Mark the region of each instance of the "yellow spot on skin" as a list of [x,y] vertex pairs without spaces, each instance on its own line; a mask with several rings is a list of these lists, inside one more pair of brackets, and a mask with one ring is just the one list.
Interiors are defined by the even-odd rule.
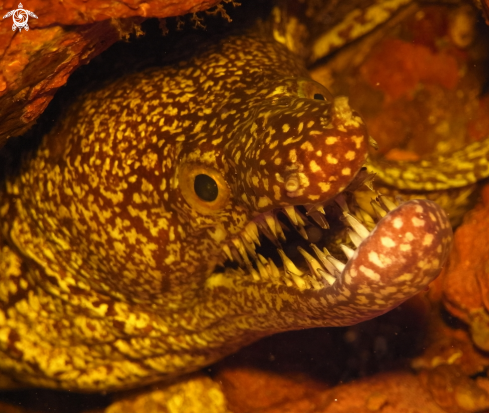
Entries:
[[369,261],[374,264],[382,268],[386,266],[381,262],[381,261],[378,255],[375,251],[371,251],[368,255]]
[[401,218],[396,218],[393,220],[393,224],[394,228],[399,229],[403,226],[403,222]]
[[285,124],[283,125],[282,126],[283,133],[284,131],[285,133],[289,131],[290,130],[290,126],[288,124]]
[[346,175],[347,176],[351,175],[351,169],[349,168],[345,168],[341,171],[342,175]]
[[369,268],[366,267],[362,265],[359,268],[359,270],[365,274],[366,276],[374,281],[379,281],[380,279],[380,275]]
[[417,227],[423,226],[425,223],[425,221],[417,218],[415,217],[413,217],[412,220],[413,225]]
[[281,197],[280,187],[277,185],[273,185],[274,196],[275,200],[279,200]]
[[327,145],[331,145],[335,144],[338,140],[338,138],[334,137],[329,137],[327,138],[326,138],[325,142]]
[[260,208],[263,208],[267,206],[272,204],[272,202],[269,197],[265,196],[259,198],[258,205],[256,205]]
[[351,160],[355,159],[356,155],[354,151],[348,151],[345,155],[345,159],[350,160]]
[[397,278],[398,281],[409,281],[413,278],[413,274],[409,273],[405,273]]
[[318,185],[320,189],[324,192],[328,192],[331,188],[331,184],[323,182],[319,182]]
[[408,241],[412,241],[414,238],[413,234],[411,232],[407,232],[405,235],[405,237]]
[[360,149],[361,145],[364,140],[364,137],[362,136],[352,136],[352,140],[354,141],[356,149]]
[[433,234],[426,234],[423,240],[423,244],[424,246],[428,246],[432,244],[434,238]]
[[293,149],[289,151],[289,160],[292,162],[296,162],[297,160],[297,156],[296,151],[297,150]]
[[302,132],[304,124],[303,125],[303,121],[302,123],[301,121],[298,127],[298,133],[300,134]]
[[327,162],[331,164],[336,164],[338,163],[338,159],[334,157],[330,154],[329,153],[326,157]]
[[303,149],[309,152],[311,152],[315,149],[314,148],[310,142],[308,141],[304,142],[301,146],[301,149]]
[[322,151],[320,150],[319,149],[316,153],[316,155],[320,157],[321,155],[322,157]]
[[409,251],[411,250],[411,246],[408,244],[401,244],[400,246],[400,250],[404,252]]
[[381,237],[381,241],[382,245],[388,248],[391,248],[395,246],[396,245],[394,241],[391,238],[387,237]]
[[311,172],[315,173],[319,171],[321,171],[321,167],[315,162],[317,161],[312,160],[309,165]]

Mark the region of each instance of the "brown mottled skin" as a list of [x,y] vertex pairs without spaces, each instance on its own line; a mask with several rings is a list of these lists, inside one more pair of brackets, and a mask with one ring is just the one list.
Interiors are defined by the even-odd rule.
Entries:
[[[184,62],[127,76],[79,97],[59,123],[46,136],[35,154],[24,161],[19,172],[7,176],[0,193],[0,370],[19,381],[39,386],[96,391],[128,388],[197,370],[257,339],[276,332],[310,327],[350,325],[386,312],[424,288],[439,273],[450,248],[452,232],[444,212],[433,201],[409,201],[387,215],[359,247],[342,272],[325,278],[314,277],[307,268],[283,267],[242,254],[243,266],[222,266],[226,250],[235,253],[250,243],[258,224],[270,221],[267,232],[281,232],[274,215],[283,208],[298,205],[324,205],[347,187],[366,160],[368,135],[360,117],[349,108],[346,98],[332,98],[322,86],[310,80],[302,62],[274,40],[256,32],[229,36]],[[193,182],[199,173],[212,177],[218,186],[218,198],[208,202],[197,195]]]

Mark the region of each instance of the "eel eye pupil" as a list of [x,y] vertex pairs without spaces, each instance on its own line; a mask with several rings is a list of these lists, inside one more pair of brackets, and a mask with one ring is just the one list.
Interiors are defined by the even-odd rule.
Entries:
[[194,186],[194,190],[198,197],[205,201],[210,202],[214,201],[218,195],[218,186],[215,180],[211,177],[207,175],[203,174],[195,175]]
[[322,94],[318,93],[314,94],[314,99],[317,100],[325,100],[324,96]]

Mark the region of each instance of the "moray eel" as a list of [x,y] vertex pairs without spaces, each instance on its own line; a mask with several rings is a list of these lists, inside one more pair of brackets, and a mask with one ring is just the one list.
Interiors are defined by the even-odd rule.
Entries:
[[[95,391],[129,388],[197,370],[268,334],[295,329],[350,325],[383,314],[426,287],[439,273],[450,250],[452,231],[444,211],[431,201],[413,200],[396,207],[386,204],[382,218],[371,232],[367,227],[368,218],[344,192],[367,160],[368,136],[364,123],[344,97],[332,97],[324,87],[310,79],[302,61],[276,41],[256,31],[224,38],[185,61],[125,76],[97,89],[82,94],[16,171],[7,171],[0,193],[0,370],[18,381],[37,386]],[[341,247],[348,260],[330,254],[321,238],[336,215],[353,242]],[[290,257],[289,242],[299,232],[307,239],[299,249],[302,259]]]

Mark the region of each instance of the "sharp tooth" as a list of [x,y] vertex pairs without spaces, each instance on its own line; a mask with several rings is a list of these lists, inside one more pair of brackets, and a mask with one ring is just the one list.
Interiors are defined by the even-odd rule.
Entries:
[[288,278],[284,278],[283,281],[285,282],[286,286],[290,287],[294,286],[293,285],[292,281]]
[[283,209],[285,213],[291,222],[294,226],[298,226],[299,224],[296,213],[295,207],[293,206],[287,206],[283,208]]
[[301,236],[306,240],[308,240],[308,236],[306,231],[304,227],[302,226],[300,226],[296,228]]
[[299,276],[292,274],[290,274],[292,279],[298,288],[302,290],[308,287],[305,281]]
[[364,224],[367,228],[368,230],[370,227],[370,230],[374,228],[376,224],[374,220],[370,214],[368,212],[361,208],[360,207],[356,214],[357,215],[357,219]]
[[391,211],[397,208],[397,205],[389,199],[384,195],[380,195],[379,197],[382,202],[386,207],[389,211]]
[[308,265],[311,272],[311,278],[315,279],[314,275],[315,276],[320,279],[323,277],[319,274],[318,269],[323,269],[323,266],[313,257],[302,248],[298,247],[297,249],[305,259]]
[[334,276],[325,271],[321,269],[318,269],[319,274],[323,277],[323,278],[329,285],[333,285],[335,283],[336,279]]
[[268,263],[269,263],[272,275],[274,278],[279,279],[280,277],[280,272],[275,264],[271,258],[268,259]]
[[270,230],[273,235],[277,238],[278,238],[278,236],[276,226],[275,217],[273,213],[266,213],[264,214],[265,222],[267,223]]
[[261,232],[277,247],[280,247],[280,244],[275,236],[270,232],[266,223],[262,222],[258,222],[259,227]]
[[[325,287],[323,286],[325,285],[321,285],[314,277],[307,277],[309,283],[311,284],[314,289],[319,290]],[[322,282],[322,278],[321,276],[321,280]]]
[[380,219],[384,217],[387,213],[376,200],[371,200],[370,204],[374,210],[377,215],[378,218]]
[[261,254],[257,254],[257,257],[263,265],[267,265],[268,262],[266,258],[262,255]]
[[252,276],[255,281],[260,281],[262,280],[259,273],[250,265],[250,267],[248,269],[250,272]]
[[349,209],[346,200],[346,196],[343,194],[339,194],[339,195],[335,197],[335,201],[340,207],[344,212],[348,213],[349,211]]
[[318,205],[320,206],[316,206],[316,210],[322,214],[325,215],[325,211],[322,205]]
[[242,239],[241,241],[245,248],[245,249],[249,255],[255,259],[256,259],[256,256],[255,245],[253,242],[249,242],[245,239]]
[[334,256],[329,255],[327,258],[335,267],[340,273],[343,272],[343,271],[346,266],[346,264],[345,264],[333,257]]
[[233,246],[230,250],[231,250],[232,258],[233,256],[233,261],[236,261],[242,268],[244,264],[244,263],[237,249]]
[[308,223],[307,217],[304,216],[300,211],[296,210],[296,214],[299,226],[305,226],[306,224],[307,221]]
[[243,260],[247,265],[249,264],[251,265],[247,254],[244,246],[241,240],[237,238],[236,238],[232,240],[233,243],[240,255]]
[[223,245],[223,251],[228,259],[232,261],[234,261],[234,258],[228,245]]
[[243,232],[241,235],[242,240],[248,242],[246,243],[254,244],[253,240],[250,237],[246,232]]
[[276,215],[273,215],[274,221],[274,223],[278,237],[283,241],[286,241],[286,238],[282,228],[282,226]]
[[270,278],[268,273],[266,269],[260,261],[261,260],[256,260],[256,264],[259,272],[262,279],[266,279],[265,280]]
[[350,248],[347,246],[343,244],[340,245],[340,246],[342,249],[348,260],[352,258],[355,252],[355,251]]
[[314,244],[310,244],[311,247],[319,260],[323,265],[329,273],[334,274],[335,270],[334,266],[327,260],[327,256],[330,255],[326,248],[324,253]]
[[362,239],[362,240],[366,238],[370,233],[365,226],[364,226],[354,217],[350,214],[344,211],[344,215],[347,220],[349,224],[353,229]]
[[278,252],[284,264],[284,266],[288,272],[292,275],[300,276],[304,274],[303,272],[298,269],[292,261],[288,258],[283,250],[279,249],[277,249]]
[[322,229],[330,229],[329,224],[326,219],[324,215],[317,211],[314,211],[308,214]]
[[254,243],[260,246],[261,245],[259,239],[259,231],[257,226],[255,222],[252,221],[248,223],[248,224],[245,228],[245,230],[249,237],[251,238]]
[[358,248],[362,242],[363,241],[361,237],[354,231],[350,228],[347,228],[347,231],[350,238],[354,245]]
[[[269,262],[263,255],[259,254],[257,254],[258,261],[262,264],[262,267],[267,271],[268,277],[269,279],[276,276],[275,275],[274,272]],[[277,278],[279,277],[278,268],[277,270]],[[258,262],[257,261],[257,264],[258,266]]]

